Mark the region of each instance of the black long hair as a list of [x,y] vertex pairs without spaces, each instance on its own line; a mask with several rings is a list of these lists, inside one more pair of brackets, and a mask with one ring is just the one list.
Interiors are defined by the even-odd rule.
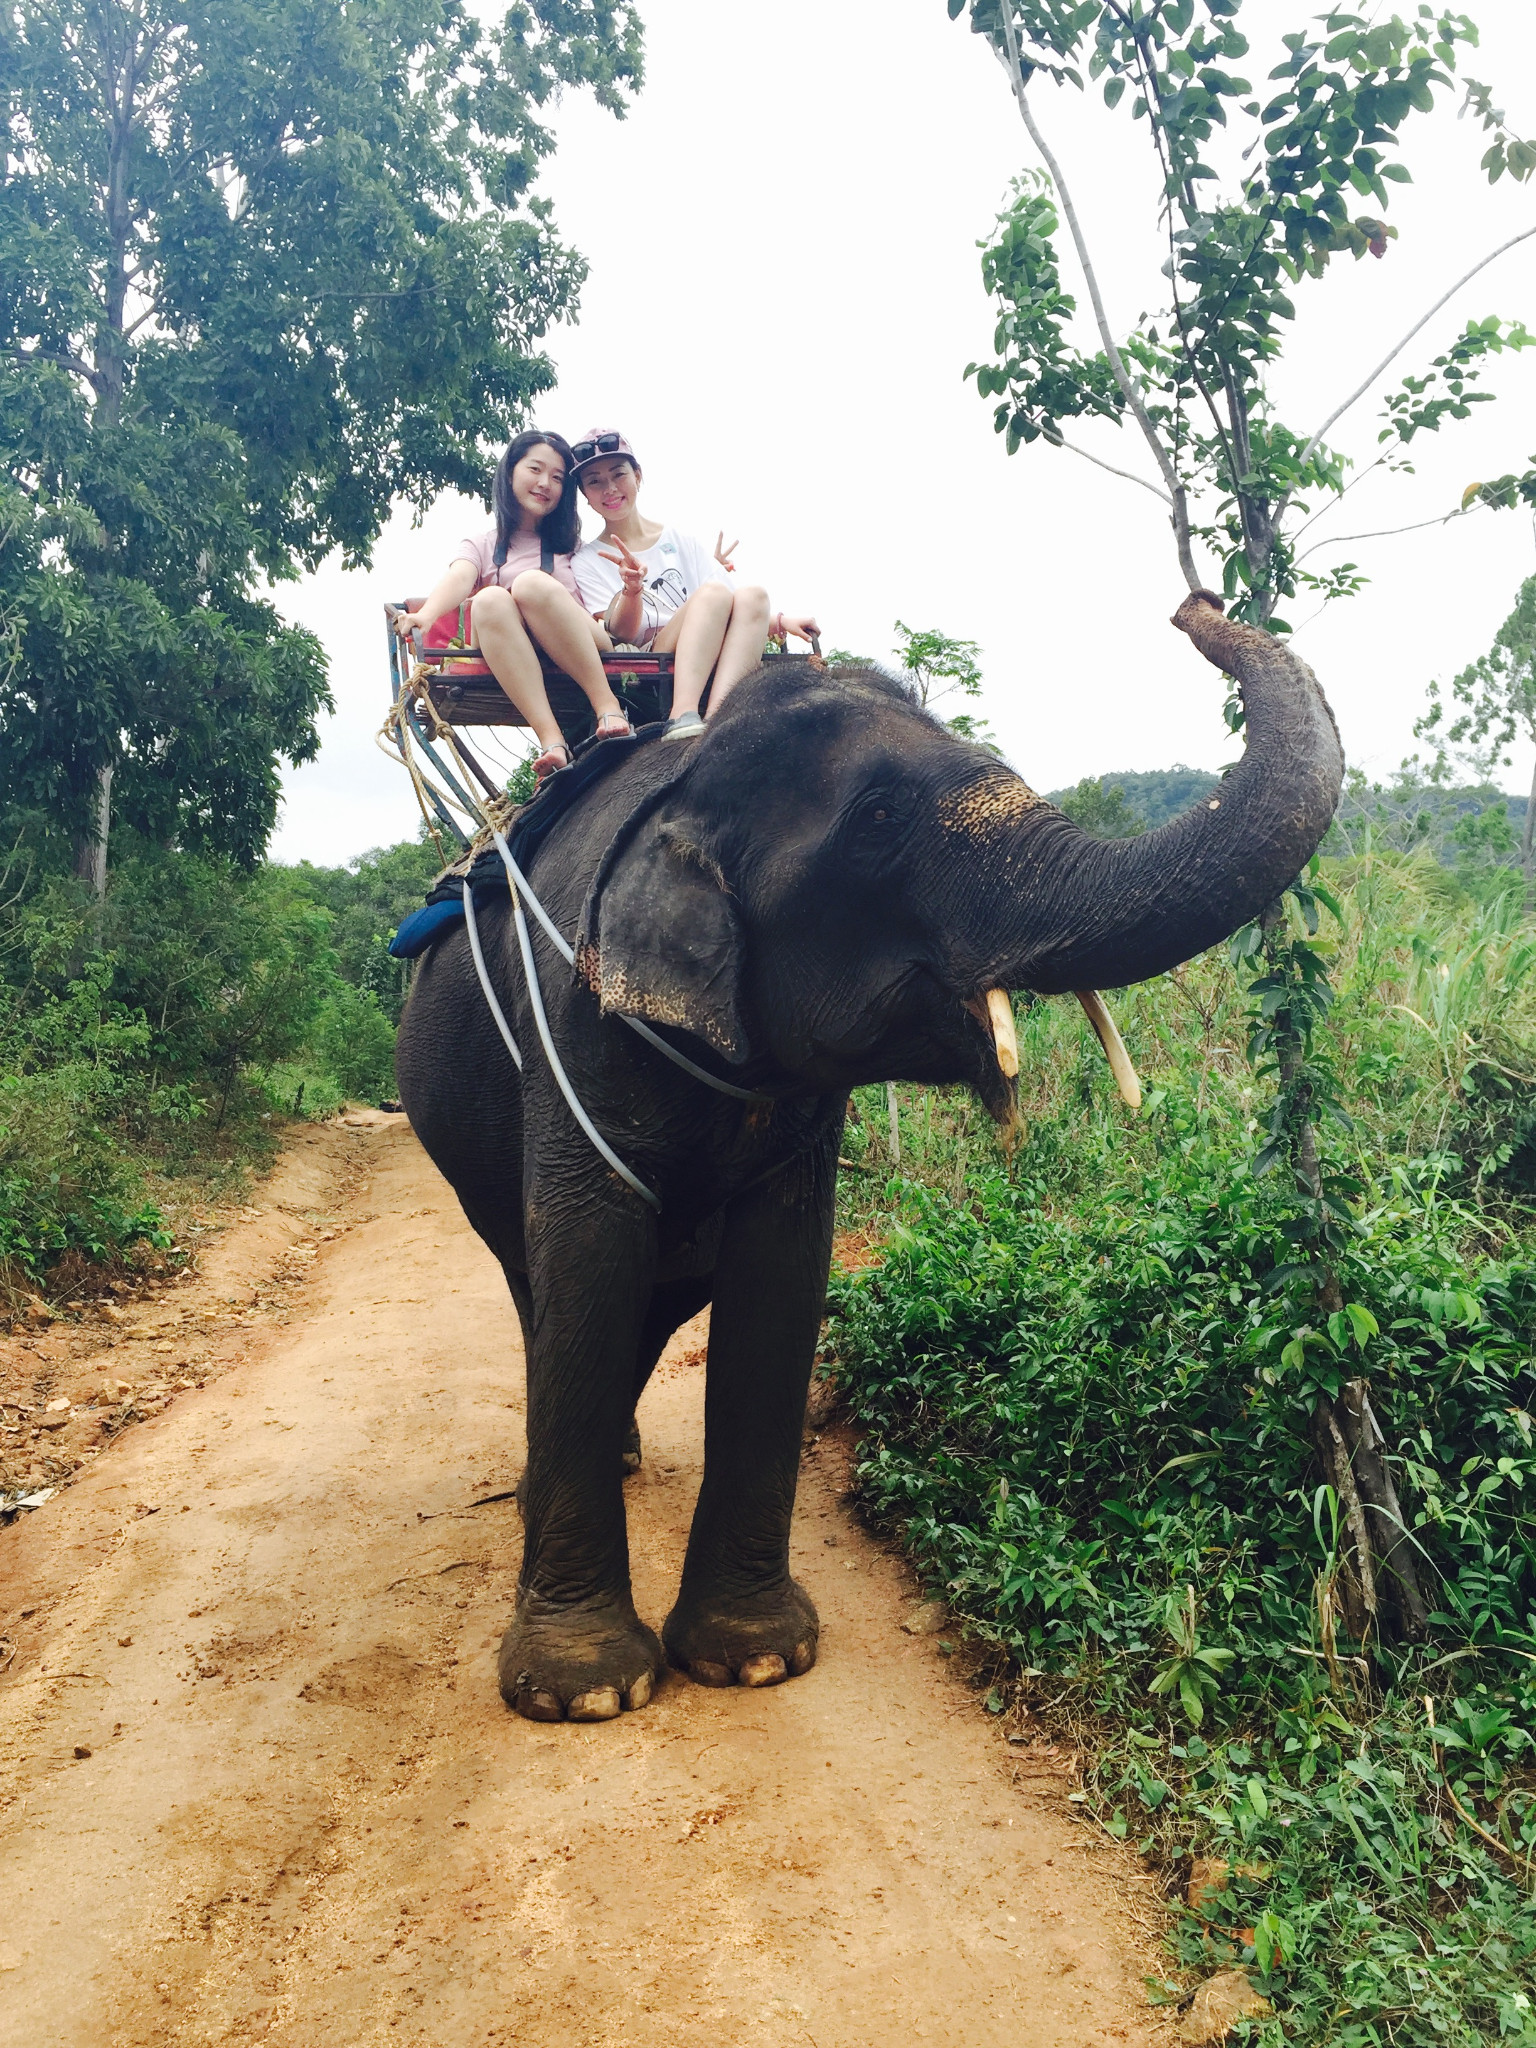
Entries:
[[493,481],[493,504],[498,535],[493,559],[499,568],[505,561],[511,540],[519,530],[522,511],[513,494],[512,475],[517,465],[531,449],[541,444],[548,445],[565,463],[564,484],[559,504],[541,519],[537,530],[556,555],[572,555],[580,545],[580,522],[573,450],[562,436],[545,430],[527,429],[514,438],[497,464]]

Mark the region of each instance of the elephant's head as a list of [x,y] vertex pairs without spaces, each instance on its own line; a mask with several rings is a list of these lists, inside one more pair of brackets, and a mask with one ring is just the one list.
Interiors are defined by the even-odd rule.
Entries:
[[605,1009],[686,1031],[770,1088],[789,1083],[829,1090],[890,1078],[972,1084],[999,1119],[1012,1113],[1015,1091],[1010,1010],[994,991],[1083,992],[1142,981],[1194,956],[1260,912],[1299,872],[1329,827],[1342,779],[1342,755],[1332,718],[1312,673],[1271,636],[1224,618],[1215,598],[1190,597],[1174,618],[1210,661],[1235,678],[1246,709],[1247,752],[1218,790],[1177,821],[1133,841],[1095,841],[986,750],[955,737],[879,673],[781,665],[744,681],[691,749],[687,768],[638,808],[609,849],[586,901],[580,960]]

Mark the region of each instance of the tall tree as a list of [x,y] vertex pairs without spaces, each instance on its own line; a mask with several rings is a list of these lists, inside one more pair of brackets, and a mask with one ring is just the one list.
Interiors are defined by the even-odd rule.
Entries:
[[[1514,609],[1498,630],[1490,650],[1456,676],[1451,687],[1452,703],[1462,707],[1449,726],[1441,730],[1445,706],[1438,682],[1429,685],[1430,708],[1414,729],[1417,735],[1442,741],[1442,757],[1446,745],[1471,756],[1481,775],[1509,762],[1508,750],[1518,738],[1536,744],[1536,576],[1523,582]],[[1536,776],[1534,772],[1519,852],[1528,902],[1536,885]]]
[[[1075,451],[1154,492],[1166,504],[1181,571],[1191,587],[1217,581],[1240,615],[1288,631],[1275,608],[1304,588],[1324,601],[1356,591],[1364,580],[1349,560],[1322,571],[1304,566],[1316,550],[1370,537],[1358,534],[1300,545],[1310,523],[1373,471],[1407,467],[1410,442],[1490,397],[1476,387],[1490,357],[1536,340],[1518,321],[1472,320],[1448,348],[1386,395],[1374,449],[1358,468],[1328,437],[1460,288],[1536,226],[1511,236],[1455,280],[1448,251],[1446,291],[1317,428],[1296,428],[1281,418],[1266,382],[1298,315],[1293,292],[1325,276],[1335,256],[1385,258],[1397,231],[1386,222],[1391,184],[1411,181],[1400,151],[1403,124],[1452,88],[1458,46],[1477,42],[1466,15],[1421,4],[1412,18],[1373,19],[1337,7],[1283,35],[1263,94],[1234,70],[1250,53],[1237,21],[1244,0],[947,0],[998,55],[1044,172],[1023,175],[984,255],[984,278],[999,307],[994,361],[970,366],[1011,452],[1034,439],[1072,449],[1067,424],[1096,417],[1135,427],[1152,459],[1153,476],[1117,469],[1088,448]],[[1112,109],[1126,100],[1147,141],[1143,215],[1169,284],[1166,307],[1117,336],[1083,224],[1041,118],[1039,79],[1083,89],[1085,71]],[[1536,169],[1536,148],[1509,130],[1487,87],[1469,84],[1465,104],[1493,137],[1482,162],[1489,178],[1528,179]],[[1068,331],[1078,302],[1063,286],[1055,243],[1064,216],[1100,343],[1086,354]],[[1536,500],[1536,469],[1475,485],[1442,518]]]
[[315,713],[329,701],[319,645],[284,624],[260,589],[340,550],[347,564],[363,564],[394,499],[422,505],[445,486],[483,493],[488,457],[553,380],[539,343],[552,322],[573,314],[585,266],[560,242],[532,181],[553,142],[543,114],[563,85],[585,86],[616,113],[640,77],[640,27],[629,0],[522,0],[490,18],[448,0],[13,0],[0,14],[0,102],[7,136],[0,176],[0,445],[9,482],[0,509],[0,606],[18,658],[0,666],[0,744],[12,795],[70,821],[82,872],[103,875],[108,807],[148,831],[255,858],[275,818],[278,756],[301,761],[316,750]]
[[[1336,256],[1385,258],[1396,232],[1386,221],[1390,185],[1411,180],[1400,153],[1403,124],[1451,90],[1459,48],[1477,43],[1467,16],[1421,3],[1412,17],[1368,18],[1339,6],[1283,35],[1263,96],[1232,68],[1248,57],[1240,0],[946,0],[952,19],[964,14],[997,55],[1043,170],[1023,175],[983,257],[984,279],[999,308],[992,362],[969,366],[1011,453],[1035,439],[1068,449],[1067,423],[1096,418],[1136,427],[1155,474],[1124,470],[1086,447],[1075,452],[1154,493],[1166,506],[1179,568],[1192,590],[1217,580],[1237,615],[1286,633],[1278,606],[1304,588],[1325,602],[1357,591],[1365,579],[1348,559],[1320,572],[1305,565],[1317,546],[1344,547],[1364,534],[1301,547],[1308,526],[1374,470],[1408,468],[1410,443],[1489,398],[1476,387],[1490,357],[1536,342],[1520,322],[1473,320],[1441,355],[1386,394],[1373,455],[1358,467],[1328,437],[1464,284],[1536,226],[1508,238],[1454,281],[1318,427],[1297,430],[1281,417],[1267,381],[1298,316],[1293,294],[1325,277]],[[1353,1550],[1356,1628],[1422,1635],[1427,1619],[1367,1379],[1345,1377],[1375,1331],[1367,1311],[1345,1300],[1337,1273],[1357,1188],[1329,1157],[1319,1132],[1335,1110],[1324,1029],[1330,998],[1324,957],[1312,942],[1327,893],[1311,875],[1233,941],[1235,960],[1257,961],[1251,1053],[1276,1090],[1257,1171],[1285,1163],[1293,1193],[1283,1230],[1291,1255],[1276,1270],[1298,1317],[1283,1363],[1296,1374],[1324,1478],[1342,1506]],[[1125,101],[1148,139],[1142,215],[1169,286],[1166,306],[1117,335],[1081,217],[1039,117],[1040,78],[1083,90],[1085,71],[1112,110]],[[1470,84],[1465,104],[1493,137],[1482,162],[1490,180],[1536,172],[1536,149],[1509,129],[1488,88]],[[1088,354],[1072,338],[1076,299],[1064,288],[1055,243],[1064,217],[1100,343]],[[1536,500],[1536,470],[1474,485],[1443,518]],[[1226,712],[1235,730],[1243,713],[1234,697]]]

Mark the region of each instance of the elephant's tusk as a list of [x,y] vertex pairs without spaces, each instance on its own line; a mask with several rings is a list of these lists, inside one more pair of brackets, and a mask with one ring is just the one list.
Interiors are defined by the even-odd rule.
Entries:
[[998,1064],[1005,1077],[1012,1079],[1017,1077],[1019,1070],[1019,1052],[1010,995],[1001,988],[992,988],[986,995],[986,1010],[993,1037]]
[[1094,989],[1075,992],[1101,1043],[1122,1097],[1132,1109],[1139,1109],[1142,1101],[1140,1084],[1121,1036],[1100,995]]

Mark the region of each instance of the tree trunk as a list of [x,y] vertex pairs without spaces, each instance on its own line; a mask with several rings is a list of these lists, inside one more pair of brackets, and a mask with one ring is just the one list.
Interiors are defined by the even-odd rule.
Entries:
[[1346,1382],[1337,1405],[1343,1437],[1349,1453],[1356,1490],[1365,1510],[1372,1546],[1379,1561],[1378,1588],[1395,1609],[1396,1633],[1405,1640],[1421,1641],[1427,1632],[1428,1611],[1419,1580],[1413,1543],[1408,1534],[1385,1453],[1385,1440],[1371,1404],[1368,1381],[1361,1378]]
[[[1419,1582],[1413,1550],[1384,1451],[1386,1443],[1371,1403],[1368,1381],[1360,1377],[1345,1383],[1337,1400],[1320,1395],[1311,1418],[1311,1438],[1322,1474],[1339,1499],[1349,1540],[1338,1582],[1346,1623],[1358,1640],[1365,1641],[1368,1631],[1417,1642],[1427,1633],[1428,1610]],[[1309,1103],[1303,1096],[1292,1138],[1292,1165],[1314,1203],[1322,1203],[1323,1183]],[[1344,1300],[1338,1279],[1320,1248],[1313,1253],[1318,1311],[1324,1319],[1343,1310]],[[1303,1053],[1300,1036],[1292,1032],[1278,1049],[1281,1088],[1293,1086]],[[1274,966],[1275,938],[1284,912],[1277,902],[1263,916],[1267,960]]]
[[110,820],[110,796],[114,770],[111,761],[98,768],[96,789],[92,803],[92,816],[77,835],[75,846],[74,873],[77,878],[89,882],[98,905],[105,899],[107,879],[107,862]]

